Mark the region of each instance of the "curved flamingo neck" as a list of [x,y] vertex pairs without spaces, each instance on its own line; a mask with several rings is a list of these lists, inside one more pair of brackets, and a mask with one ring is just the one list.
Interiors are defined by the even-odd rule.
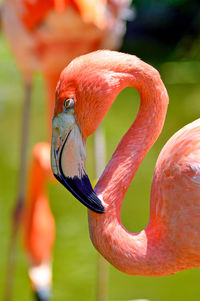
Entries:
[[168,102],[168,96],[164,85],[161,80],[158,72],[152,67],[135,58],[137,60],[137,68],[133,68],[131,75],[129,69],[129,75],[122,84],[122,87],[131,86],[137,89],[140,95],[140,106],[138,114],[135,120],[127,132],[123,137],[113,155],[110,161],[106,167],[95,189],[98,194],[101,195],[104,201],[107,205],[107,214],[111,211],[112,216],[115,215],[120,219],[120,211],[122,202],[125,194],[137,170],[145,156],[158,137],[162,129],[166,114]]
[[166,259],[163,251],[167,245],[161,245],[158,249],[158,240],[161,244],[162,229],[158,222],[154,228],[149,228],[137,234],[130,233],[121,225],[120,212],[123,199],[132,179],[144,157],[159,135],[162,129],[167,109],[168,101],[168,95],[158,73],[155,69],[135,58],[133,65],[129,69],[124,79],[121,80],[122,88],[126,86],[131,86],[135,88],[139,91],[141,101],[139,112],[136,119],[122,139],[108,164],[105,169],[95,188],[96,193],[105,202],[105,214],[100,215],[89,211],[89,225],[91,238],[95,246],[102,255],[115,266],[119,269],[130,274],[153,275],[165,273],[159,270],[159,265]]

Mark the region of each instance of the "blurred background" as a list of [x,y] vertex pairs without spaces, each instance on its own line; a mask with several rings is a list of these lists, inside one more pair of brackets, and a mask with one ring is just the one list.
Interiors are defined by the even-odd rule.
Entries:
[[[170,101],[166,121],[161,135],[143,162],[137,174],[126,195],[122,209],[122,222],[129,231],[138,232],[147,226],[149,215],[149,196],[154,167],[159,153],[161,149],[170,136],[183,126],[199,117],[200,104],[200,1],[184,0],[136,0],[132,2],[133,19],[127,23],[127,31],[125,35],[121,50],[135,55],[156,67],[159,71],[168,91]],[[88,230],[87,215],[87,210],[66,191],[60,184],[49,183],[50,199],[50,205],[56,221],[56,239],[53,252],[53,301],[72,300],[76,301],[81,300],[93,301],[96,297],[97,253],[90,241]],[[19,159],[20,122],[23,96],[22,80],[2,31],[0,37],[0,135],[1,139],[0,150],[0,241],[0,300],[2,300],[8,243],[10,232],[10,220],[15,198],[17,182]],[[199,295],[199,289],[200,269],[195,269],[181,272],[175,275],[159,278],[130,276],[122,273],[109,265],[108,300],[119,300],[148,299],[152,301],[176,301],[197,300]],[[105,131],[107,156],[107,162],[121,138],[136,116],[139,105],[139,94],[130,87],[122,91],[103,122]],[[34,78],[34,84],[33,99],[31,111],[31,125],[29,149],[29,155],[34,144],[39,141],[45,141],[47,136],[44,98],[46,98],[42,76],[38,72]],[[27,260],[24,254],[23,244],[20,238],[17,247],[17,259],[14,289],[14,300],[32,300],[29,282],[27,274]],[[90,137],[87,144],[87,171],[91,179],[95,179],[93,147],[93,137]]]

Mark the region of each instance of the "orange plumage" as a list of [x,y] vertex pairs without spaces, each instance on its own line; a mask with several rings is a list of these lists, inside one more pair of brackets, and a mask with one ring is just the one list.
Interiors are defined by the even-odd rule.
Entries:
[[51,252],[54,240],[55,233],[54,224],[54,220],[50,209],[46,191],[46,183],[45,179],[50,176],[50,169],[48,157],[49,153],[49,143],[39,143],[34,147],[33,154],[34,159],[31,166],[31,180],[30,178],[31,185],[29,188],[28,198],[25,205],[24,218],[24,227],[25,237],[24,235],[26,249],[28,253],[30,261],[36,265],[39,265],[43,262],[51,260]]
[[[200,244],[199,239],[200,227],[200,119],[188,124],[171,138],[164,147],[159,156],[155,169],[151,191],[150,218],[147,228],[138,233],[129,233],[121,223],[120,212],[123,199],[132,180],[143,159],[158,137],[163,127],[168,104],[168,97],[167,92],[158,72],[152,67],[134,56],[110,51],[98,51],[77,58],[62,72],[57,90],[57,98],[53,123],[52,158],[52,168],[57,179],[81,201],[94,211],[89,210],[89,229],[92,242],[99,252],[113,265],[120,270],[128,274],[150,276],[159,276],[172,274],[182,270],[200,266]],[[80,155],[85,146],[82,140],[86,141],[88,136],[96,130],[119,92],[127,86],[130,86],[137,89],[140,95],[140,107],[136,119],[122,139],[96,185],[94,190],[87,195],[86,187],[79,192],[79,186],[76,186],[77,178],[81,184],[85,179],[85,172],[83,167],[80,174],[72,166],[84,166],[84,161]],[[74,105],[66,111],[63,106],[63,100],[69,97],[74,100]],[[58,138],[64,141],[63,147],[59,147],[59,153],[54,152]],[[72,164],[65,159],[73,154],[77,162]],[[80,133],[75,135],[73,134],[78,126]],[[91,206],[90,195],[93,195],[93,202]],[[96,213],[96,209],[100,210],[101,214]],[[70,123],[73,115],[75,121]]]

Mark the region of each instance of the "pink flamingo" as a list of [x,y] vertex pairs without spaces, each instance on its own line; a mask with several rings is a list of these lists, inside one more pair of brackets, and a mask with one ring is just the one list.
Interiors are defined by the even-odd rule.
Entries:
[[[97,250],[113,265],[119,270],[129,274],[151,276],[169,275],[182,270],[200,266],[200,243],[199,238],[200,228],[200,119],[186,126],[175,134],[166,144],[160,154],[155,169],[151,192],[150,219],[147,228],[138,233],[129,233],[122,224],[120,217],[120,210],[124,196],[139,166],[146,154],[158,137],[163,127],[168,104],[168,95],[157,70],[134,56],[111,51],[98,51],[80,57],[72,61],[62,73],[56,91],[56,103],[53,121],[52,154],[51,162],[54,175],[77,198],[89,208],[89,227],[91,239]],[[93,191],[84,168],[85,164],[85,143],[87,139],[98,127],[119,92],[127,86],[132,86],[139,91],[141,100],[139,112],[136,119],[122,139]]]
[[[54,238],[54,220],[49,206],[45,183],[51,178],[50,161],[50,143],[39,143],[34,147],[28,193],[25,197],[26,183],[25,179],[28,131],[28,116],[30,104],[30,93],[33,74],[36,70],[40,70],[45,80],[48,96],[48,122],[51,133],[51,119],[53,115],[54,103],[54,93],[61,70],[75,57],[100,48],[117,48],[121,42],[124,31],[123,13],[129,6],[131,0],[48,0],[44,1],[34,0],[4,0],[3,5],[2,17],[5,33],[21,71],[26,84],[27,96],[25,103],[25,111],[23,122],[21,165],[17,203],[14,213],[13,230],[10,249],[10,259],[8,264],[6,296],[6,300],[11,300],[13,265],[9,263],[12,261],[16,237],[21,219],[22,209],[24,209],[24,228],[25,246],[30,262],[30,278],[34,289],[38,295],[43,295],[42,291],[48,292],[51,284],[51,254]],[[37,279],[39,274],[44,275],[45,279]]]

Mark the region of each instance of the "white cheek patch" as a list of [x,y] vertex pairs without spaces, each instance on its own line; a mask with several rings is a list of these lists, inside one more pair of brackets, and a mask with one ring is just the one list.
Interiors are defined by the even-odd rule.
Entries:
[[62,149],[61,160],[61,167],[64,175],[67,177],[74,178],[72,177],[76,176],[80,178],[85,174],[84,167],[86,157],[86,153],[82,136],[79,129],[77,125],[75,125],[71,132],[66,140]]

